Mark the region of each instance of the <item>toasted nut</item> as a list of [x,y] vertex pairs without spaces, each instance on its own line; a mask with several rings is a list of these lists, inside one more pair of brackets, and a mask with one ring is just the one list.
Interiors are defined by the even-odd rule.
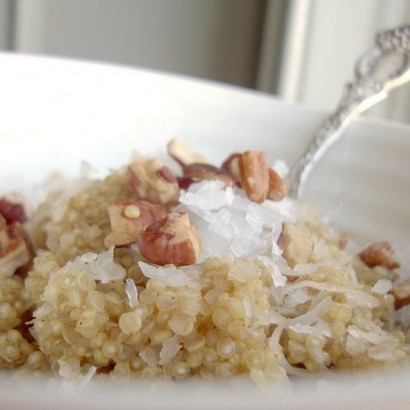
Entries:
[[141,254],[150,262],[160,265],[173,264],[177,266],[189,265],[195,263],[202,250],[202,244],[194,226],[190,224],[187,213],[170,213],[164,218],[147,226],[138,239],[138,244]]
[[283,250],[283,256],[286,260],[289,266],[293,268],[296,264],[302,264],[308,262],[314,246],[311,233],[308,227],[303,223],[293,223],[283,222],[283,229],[278,242],[279,247]]
[[250,200],[261,204],[267,197],[269,189],[269,169],[266,155],[264,152],[252,151],[247,151],[240,157],[239,164],[241,179],[241,184],[246,194]]
[[23,223],[27,221],[27,217],[23,205],[17,203],[13,203],[9,201],[4,198],[0,198],[0,215],[2,215],[8,223],[17,222]]
[[8,225],[7,230],[10,238],[13,239],[22,239],[25,243],[31,257],[31,259],[34,255],[34,250],[32,242],[30,237],[28,233],[22,224],[22,223],[16,221]]
[[117,200],[109,204],[107,208],[109,214],[112,232],[108,234],[104,241],[104,243],[107,248],[113,245],[118,246],[124,246],[136,242],[138,236],[146,226],[155,221],[161,219],[166,216],[167,212],[166,208],[162,205],[152,203],[147,201],[135,199],[127,199],[125,200]]
[[168,154],[173,157],[180,165],[184,166],[189,165],[195,163],[209,163],[203,156],[196,152],[186,145],[181,141],[176,138],[170,141],[167,145]]
[[161,161],[151,159],[145,160],[138,154],[128,168],[128,178],[131,185],[141,199],[145,199],[149,201],[163,204],[176,203],[179,197],[179,188],[177,180],[171,173],[167,167],[165,167]]
[[178,184],[181,190],[182,189],[187,190],[194,181],[192,178],[181,177],[177,177]]
[[392,293],[395,299],[395,309],[399,309],[404,306],[410,304],[410,280],[407,279],[406,281],[399,283],[393,285]]
[[0,252],[1,252],[10,245],[10,238],[6,228],[4,228],[0,230]]
[[22,239],[11,239],[9,245],[4,249],[0,253],[0,277],[4,277],[11,276],[16,273],[17,270],[22,267],[29,264],[31,257],[30,252],[24,240]]
[[400,264],[394,260],[393,256],[394,252],[392,248],[390,243],[386,242],[377,242],[370,245],[365,249],[358,254],[360,258],[368,267],[383,266],[390,270],[392,270],[400,267]]
[[232,154],[222,163],[221,168],[229,173],[234,179],[236,184],[240,185],[241,180],[240,167],[240,162],[241,154],[239,153],[235,153],[233,154]]
[[224,182],[226,186],[233,186],[235,182],[232,176],[224,170],[216,167],[210,164],[194,163],[184,167],[183,170],[185,178],[189,178],[193,180],[212,180],[216,179],[220,180]]
[[270,167],[269,169],[269,185],[268,198],[274,201],[280,201],[286,197],[287,193],[287,187],[285,183],[278,173],[272,169]]
[[0,214],[0,230],[2,230],[6,228],[7,226],[7,222],[5,218],[3,217],[1,213]]

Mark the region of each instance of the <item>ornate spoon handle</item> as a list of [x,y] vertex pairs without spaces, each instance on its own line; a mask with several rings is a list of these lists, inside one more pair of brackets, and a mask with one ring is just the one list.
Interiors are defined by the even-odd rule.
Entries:
[[316,132],[303,155],[293,165],[289,174],[289,180],[288,189],[291,196],[296,198],[300,196],[303,185],[315,165],[331,145],[338,140],[352,120],[358,115],[385,98],[389,91],[405,83],[410,80],[410,24],[399,28],[379,33],[376,37],[375,46],[359,59],[356,66],[354,80],[345,87],[344,93],[337,109],[329,115]]

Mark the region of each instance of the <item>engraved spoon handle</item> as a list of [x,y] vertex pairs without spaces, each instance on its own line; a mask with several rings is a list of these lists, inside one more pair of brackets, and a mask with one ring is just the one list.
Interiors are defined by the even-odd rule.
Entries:
[[375,46],[361,57],[356,64],[354,80],[345,87],[344,93],[336,110],[328,116],[315,133],[306,150],[291,168],[288,179],[288,187],[289,195],[295,198],[300,197],[303,185],[315,165],[321,158],[328,148],[337,141],[354,118],[386,97],[389,91],[405,83],[410,80],[410,24],[395,29],[379,33],[376,37]]

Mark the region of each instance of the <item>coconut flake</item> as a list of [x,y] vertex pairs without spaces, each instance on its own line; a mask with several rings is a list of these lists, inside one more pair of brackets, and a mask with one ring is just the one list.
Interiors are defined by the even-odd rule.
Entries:
[[307,263],[303,264],[299,264],[295,265],[294,270],[294,276],[305,276],[310,274],[314,272],[320,265],[319,263]]
[[385,342],[391,340],[391,337],[379,328],[377,334],[375,331],[371,332],[367,332],[360,329],[357,326],[351,325],[347,327],[347,332],[352,336],[358,339],[360,339],[364,340],[373,344],[377,344]]
[[379,279],[376,283],[372,288],[372,290],[374,293],[383,294],[387,294],[392,288],[392,283],[390,279]]
[[143,274],[150,279],[158,280],[168,286],[177,288],[187,286],[194,288],[200,288],[200,283],[198,282],[198,278],[201,272],[199,267],[194,265],[183,267],[176,267],[173,265],[163,266],[165,267],[151,265],[141,261],[140,260],[139,265]]
[[125,291],[128,297],[128,302],[130,307],[133,309],[138,305],[138,291],[136,286],[134,280],[128,278],[125,282],[126,282],[125,287]]
[[88,370],[84,376],[82,378],[79,384],[79,388],[82,389],[83,389],[88,386],[91,381],[97,370],[97,367],[93,366],[90,366]]
[[310,376],[308,369],[295,368],[289,363],[283,353],[282,347],[280,343],[280,339],[283,329],[284,328],[280,326],[276,326],[276,327],[271,336],[268,340],[268,346],[274,350],[275,354],[278,359],[280,365],[281,365],[288,375],[301,376]]
[[234,196],[233,190],[230,187],[226,188],[224,182],[219,180],[211,180],[207,181],[204,181],[197,183],[191,185],[188,191],[182,191],[180,197],[180,203],[189,206],[197,208],[200,210],[214,210],[219,209],[224,206],[228,206],[232,204]]
[[284,304],[288,306],[296,306],[304,303],[310,300],[311,298],[308,293],[307,289],[297,289],[289,294],[284,300]]
[[351,305],[355,306],[363,306],[367,307],[372,308],[380,306],[380,301],[376,298],[366,293],[366,292],[350,288],[329,283],[317,282],[310,280],[304,280],[304,281],[293,283],[289,285],[283,289],[282,294],[284,296],[294,290],[306,287],[316,289],[321,291],[325,291],[333,293],[343,293]]
[[222,181],[203,181],[203,182],[191,185],[187,192],[181,192],[180,204],[176,209],[188,213],[191,221],[196,227],[204,248],[200,261],[208,257],[220,257],[230,254],[239,257],[250,257],[256,255],[280,255],[282,251],[278,248],[277,241],[281,232],[283,221],[288,219],[288,215],[294,215],[291,202],[280,205],[267,200],[261,204],[257,204],[249,200],[242,190],[226,188]]
[[50,276],[50,280],[57,275],[66,274],[74,270],[79,273],[84,272],[90,272],[94,280],[99,280],[103,283],[107,283],[111,281],[123,280],[126,274],[126,270],[120,265],[114,262],[113,256],[114,246],[109,248],[109,249],[98,254],[96,253],[89,252],[77,257],[72,261],[68,261],[60,270]]
[[289,326],[298,324],[303,325],[309,325],[320,318],[326,311],[327,313],[329,306],[334,302],[330,296],[327,296],[313,308],[304,314],[294,318],[288,319],[287,320],[288,327]]
[[289,330],[290,329],[298,333],[317,335],[322,335],[328,337],[332,337],[332,331],[329,324],[323,320],[322,319],[318,319],[314,325],[304,325],[300,323],[298,323],[294,325],[289,326]]
[[107,283],[111,281],[123,280],[127,271],[121,266],[113,261],[113,256],[114,246],[111,246],[108,250],[100,253],[88,253],[76,258],[72,266],[73,267],[83,269],[86,271],[90,272],[95,280],[99,280],[103,283]]
[[283,287],[287,281],[287,277],[283,275],[280,268],[277,263],[277,259],[274,260],[271,258],[263,256],[259,256],[257,260],[261,261],[268,270],[272,278],[273,284],[274,282],[275,287]]
[[181,341],[181,337],[178,335],[174,335],[163,343],[163,346],[161,350],[159,355],[160,357],[159,364],[162,365],[166,365],[170,363],[174,357],[175,357],[182,347]]
[[53,311],[54,309],[52,303],[48,302],[43,303],[40,307],[33,312],[33,317],[36,319],[33,319],[33,321],[38,318],[41,318],[47,315]]

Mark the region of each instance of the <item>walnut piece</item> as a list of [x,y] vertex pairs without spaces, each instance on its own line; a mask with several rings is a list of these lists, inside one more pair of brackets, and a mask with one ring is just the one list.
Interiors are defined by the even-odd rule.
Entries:
[[139,198],[153,202],[163,204],[167,204],[176,203],[179,197],[179,186],[176,179],[169,170],[160,160],[154,159],[144,159],[138,154],[128,168],[128,178],[131,185],[137,194]]
[[262,203],[267,197],[269,190],[269,168],[267,158],[265,152],[253,151],[245,151],[242,155],[239,161],[239,166],[241,178],[241,184],[245,192],[249,199],[257,203]]
[[308,263],[314,245],[311,232],[305,223],[292,223],[284,222],[282,232],[279,239],[278,244],[283,251],[283,256],[286,260],[289,266],[293,269],[298,264]]
[[183,266],[195,263],[199,256],[202,250],[202,244],[194,226],[189,221],[188,214],[184,213],[169,213],[166,217],[147,226],[145,230],[140,235],[137,242],[141,253],[149,262],[159,265],[173,264],[176,266]]
[[390,270],[392,270],[400,267],[400,264],[394,260],[393,256],[394,252],[390,243],[388,242],[377,242],[370,245],[358,254],[360,258],[368,267],[383,266]]
[[174,158],[180,165],[185,166],[195,163],[208,163],[205,157],[204,157],[186,145],[180,140],[174,137],[167,145],[167,150],[170,156]]
[[105,246],[108,248],[113,245],[116,246],[124,246],[136,242],[137,238],[144,228],[153,222],[164,218],[167,214],[167,210],[165,206],[138,199],[127,199],[123,200],[117,200],[109,204],[107,208],[109,214],[112,232],[107,235],[104,241]]

